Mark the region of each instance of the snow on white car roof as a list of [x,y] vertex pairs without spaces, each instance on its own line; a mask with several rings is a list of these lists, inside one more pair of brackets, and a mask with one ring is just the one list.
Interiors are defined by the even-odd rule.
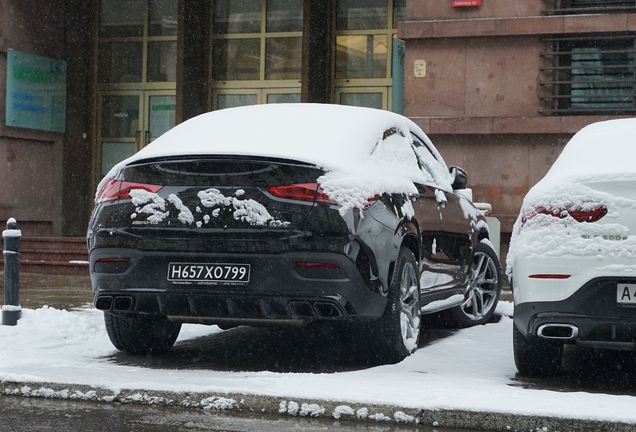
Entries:
[[[272,104],[249,106],[219,110],[199,115],[173,128],[134,155],[114,167],[106,178],[110,177],[124,166],[134,162],[158,157],[200,155],[245,155],[282,158],[311,163],[325,169],[327,173],[318,180],[321,186],[343,209],[362,206],[368,198],[380,193],[417,193],[413,182],[432,181],[431,177],[420,169],[411,146],[411,131],[430,144],[427,137],[415,123],[400,115],[383,110],[339,105],[315,104]],[[442,180],[443,189],[451,191],[451,179],[443,160],[431,145],[431,152],[419,151],[420,158],[436,158],[439,163],[432,163],[438,181]],[[397,133],[385,135],[392,127]]]
[[603,181],[620,179],[626,177],[631,179],[636,177],[636,134],[636,118],[603,121],[591,124],[576,133],[566,146],[545,177],[546,181],[550,181],[568,178],[574,181]]
[[631,118],[598,122],[588,125],[574,135],[543,179],[530,189],[524,200],[522,211],[528,213],[534,208],[540,207],[550,209],[557,204],[560,208],[583,208],[590,203],[602,203],[610,197],[606,194],[591,190],[585,186],[594,183],[636,179],[636,166],[633,162],[636,158],[636,118]]

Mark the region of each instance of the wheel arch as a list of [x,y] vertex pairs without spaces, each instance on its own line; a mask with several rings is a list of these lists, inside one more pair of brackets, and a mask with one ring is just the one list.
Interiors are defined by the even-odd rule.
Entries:
[[419,265],[421,258],[421,241],[420,230],[416,223],[412,221],[405,221],[396,231],[396,235],[394,241],[396,249],[395,257],[391,262],[389,266],[389,272],[387,280],[390,284],[391,279],[392,280],[397,258],[402,247],[405,247],[412,252],[419,267]]

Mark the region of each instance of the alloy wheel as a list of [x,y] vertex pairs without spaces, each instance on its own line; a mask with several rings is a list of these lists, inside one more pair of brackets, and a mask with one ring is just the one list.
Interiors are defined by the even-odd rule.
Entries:
[[476,251],[474,255],[473,265],[471,267],[466,290],[464,294],[464,301],[461,306],[462,312],[471,320],[477,321],[481,319],[489,313],[496,303],[498,299],[499,276],[496,265],[492,258],[484,252],[480,251]]
[[400,322],[400,328],[404,347],[410,352],[416,349],[418,341],[420,325],[419,293],[416,269],[412,263],[408,262],[403,266],[400,282],[399,304]]

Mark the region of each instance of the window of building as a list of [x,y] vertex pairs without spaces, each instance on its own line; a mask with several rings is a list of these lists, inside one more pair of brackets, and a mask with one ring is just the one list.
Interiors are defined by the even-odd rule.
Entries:
[[546,8],[542,13],[546,15],[571,14],[578,14],[622,12],[631,12],[636,11],[636,0],[545,0]]
[[140,83],[151,82],[176,82],[176,74],[177,0],[99,0],[98,84]]
[[97,120],[94,169],[96,183],[115,164],[138,151],[154,139],[175,125],[176,107],[177,25],[178,0],[99,0],[97,69]]
[[547,65],[541,69],[542,78],[540,84],[545,93],[540,96],[546,107],[540,111],[544,114],[620,114],[636,112],[635,73],[634,63],[635,41],[634,37],[607,37],[594,39],[566,38],[553,39],[549,41],[553,48],[543,53]]
[[215,0],[212,21],[212,104],[214,109],[253,104],[300,100],[302,51],[303,0]]
[[397,22],[404,18],[405,0],[337,0],[336,19],[335,88],[336,103],[386,109],[390,109],[392,78],[392,41],[396,34]]

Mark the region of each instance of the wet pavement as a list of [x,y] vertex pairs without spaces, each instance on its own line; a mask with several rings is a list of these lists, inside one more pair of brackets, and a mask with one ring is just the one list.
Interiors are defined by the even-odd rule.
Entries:
[[[21,273],[19,277],[20,283],[19,296],[20,304],[23,308],[36,309],[46,305],[58,309],[64,309],[68,310],[84,306],[92,302],[92,290],[89,276],[79,276],[57,275],[30,273]],[[3,304],[4,294],[4,272],[0,272],[0,300]]]

